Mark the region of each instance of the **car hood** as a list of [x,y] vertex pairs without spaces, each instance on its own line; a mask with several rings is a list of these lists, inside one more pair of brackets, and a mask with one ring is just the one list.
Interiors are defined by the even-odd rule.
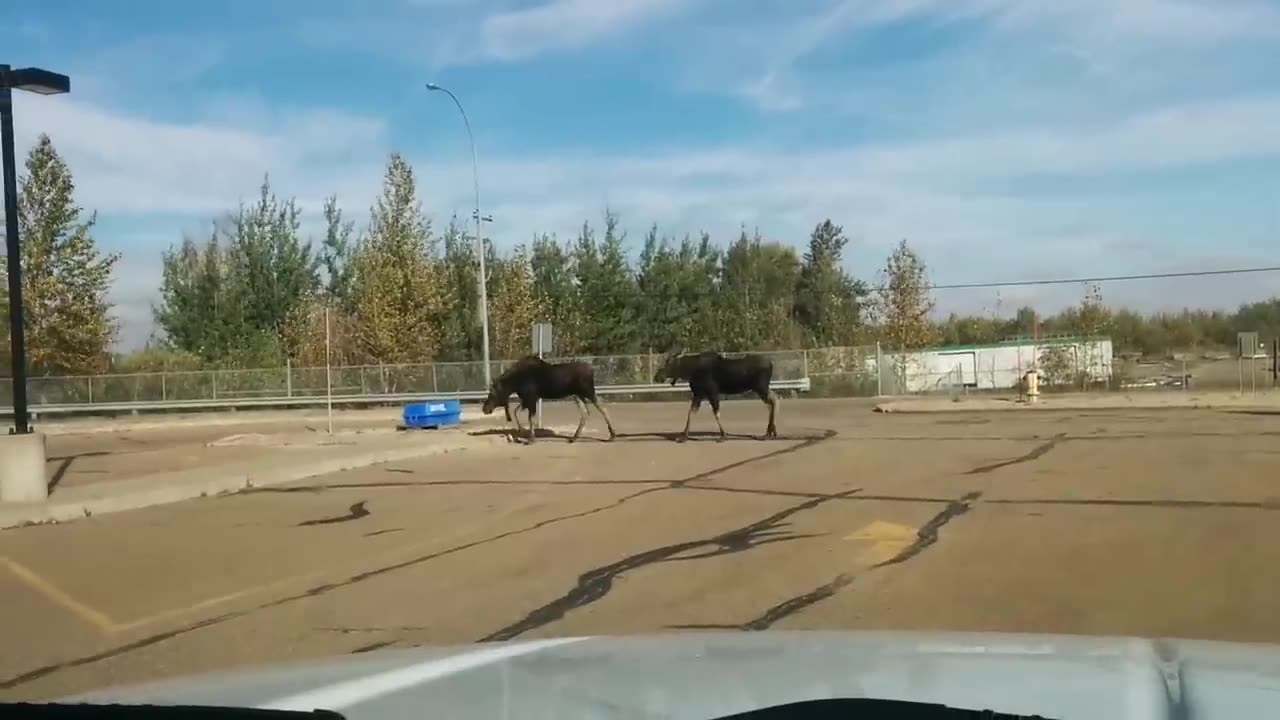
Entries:
[[1275,716],[1280,708],[1280,646],[1203,641],[989,633],[850,632],[769,632],[749,633],[680,633],[615,637],[589,637],[383,651],[182,678],[147,685],[104,690],[65,699],[69,701],[227,705],[300,710],[333,709],[351,718],[449,717],[458,719],[508,717],[672,718],[702,720],[790,702],[831,698],[872,698],[906,700],[1059,718],[1178,718],[1182,720]]

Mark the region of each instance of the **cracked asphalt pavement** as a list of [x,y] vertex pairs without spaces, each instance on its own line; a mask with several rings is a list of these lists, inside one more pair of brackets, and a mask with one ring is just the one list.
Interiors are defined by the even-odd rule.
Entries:
[[[683,427],[684,404],[612,405],[619,440],[608,444],[595,414],[576,445],[554,438],[349,471],[289,485],[46,526],[0,531],[0,638],[0,697],[40,698],[229,667],[418,645],[555,636],[705,629],[935,629],[1118,634],[1280,642],[1280,581],[1272,550],[1280,540],[1280,416],[1202,410],[951,413],[931,415],[876,415],[865,400],[792,400],[781,407],[778,439],[759,440],[768,411],[757,401],[726,402],[722,417],[733,438],[714,443],[710,416],[695,417],[695,441],[678,445],[668,436]],[[572,404],[550,404],[548,423],[573,427],[577,416]]]

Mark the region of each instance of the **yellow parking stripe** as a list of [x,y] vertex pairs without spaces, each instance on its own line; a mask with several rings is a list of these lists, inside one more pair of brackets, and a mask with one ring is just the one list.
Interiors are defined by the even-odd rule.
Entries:
[[45,597],[103,632],[114,632],[117,628],[116,623],[104,613],[79,601],[57,586],[23,565],[9,558],[0,557],[0,563],[9,569],[12,574],[28,586]]

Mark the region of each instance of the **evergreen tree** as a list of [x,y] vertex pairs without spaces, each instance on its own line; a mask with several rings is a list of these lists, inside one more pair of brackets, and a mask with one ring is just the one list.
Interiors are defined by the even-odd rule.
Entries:
[[562,356],[578,354],[584,351],[582,301],[578,291],[576,270],[572,251],[557,241],[554,237],[544,234],[534,238],[531,247],[530,261],[533,288],[541,310],[540,322],[550,322],[553,326],[555,355]]
[[351,311],[352,279],[354,268],[352,259],[355,249],[354,236],[354,222],[344,221],[343,214],[337,203],[337,198],[334,194],[325,200],[323,211],[326,224],[326,232],[322,247],[321,259],[325,270],[325,298],[334,307],[347,312]]
[[807,334],[811,345],[828,346],[852,343],[861,325],[861,304],[866,292],[865,286],[848,275],[842,268],[842,252],[848,241],[841,227],[827,219],[817,225],[811,234],[808,248],[804,256],[796,288],[795,316]]

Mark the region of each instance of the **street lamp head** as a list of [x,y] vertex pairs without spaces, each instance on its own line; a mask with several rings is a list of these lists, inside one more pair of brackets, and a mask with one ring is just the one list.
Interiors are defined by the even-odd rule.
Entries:
[[70,81],[68,76],[37,68],[22,68],[5,72],[0,80],[5,86],[44,95],[48,95],[68,93],[70,89]]
[[427,82],[425,88],[432,91],[437,91],[442,90],[441,86],[435,83]]

